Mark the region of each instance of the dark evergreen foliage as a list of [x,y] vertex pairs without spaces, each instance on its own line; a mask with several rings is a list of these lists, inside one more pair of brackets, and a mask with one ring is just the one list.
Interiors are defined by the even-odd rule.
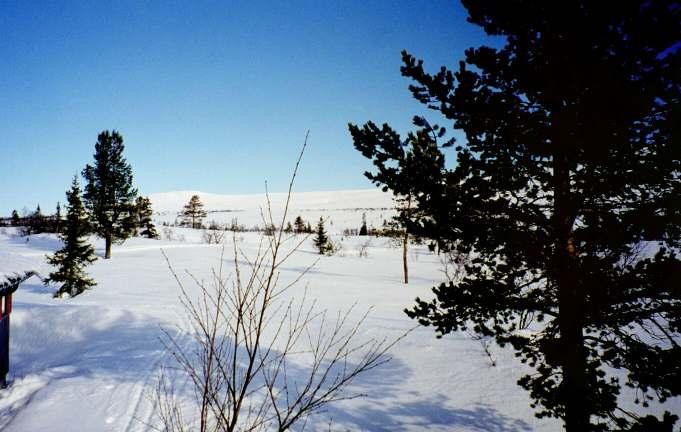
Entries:
[[367,236],[368,234],[368,230],[366,222],[366,213],[363,213],[362,216],[362,224],[359,231],[359,235],[362,236]]
[[24,221],[24,226],[21,234],[28,236],[28,235],[39,234],[47,231],[47,221],[45,217],[42,213],[40,205],[38,204],[35,211],[26,217]]
[[45,217],[42,212],[40,205],[38,204],[35,211],[31,217],[31,223],[33,231],[36,234],[45,232],[46,228],[46,221]]
[[139,235],[152,239],[157,239],[159,235],[152,220],[153,211],[151,206],[151,202],[149,198],[140,196],[137,199],[135,204],[137,220],[136,222],[137,228],[141,230]]
[[197,229],[202,227],[202,221],[207,215],[206,211],[203,208],[203,204],[200,200],[200,197],[197,195],[193,195],[188,203],[184,207],[182,215],[184,224],[189,226],[192,228]]
[[50,274],[44,283],[63,283],[54,296],[59,297],[66,293],[73,297],[96,284],[85,272],[84,267],[96,260],[92,246],[87,242],[86,238],[90,230],[86,213],[80,197],[81,193],[77,178],[74,177],[70,191],[65,192],[68,200],[65,231],[60,236],[64,243],[63,248],[47,258],[48,263],[58,268]]
[[271,236],[275,235],[277,231],[277,227],[273,224],[265,224],[265,225],[262,231],[266,236]]
[[61,206],[60,202],[58,202],[56,208],[56,210],[53,223],[53,232],[59,234],[61,230],[62,220],[63,216],[61,210]]
[[314,246],[319,250],[319,254],[325,254],[329,249],[329,239],[324,226],[324,220],[320,217],[319,221],[316,227],[315,233],[315,237],[313,239]]
[[85,205],[90,214],[91,223],[96,234],[105,239],[105,259],[111,258],[111,245],[116,242],[123,241],[132,235],[134,227],[134,201],[138,191],[132,186],[133,178],[132,169],[123,156],[124,146],[122,137],[118,132],[105,130],[98,135],[98,139],[95,145],[94,166],[87,165],[82,174],[86,180],[84,199]]
[[[669,1],[621,2],[615,7],[606,2],[463,1],[472,23],[482,26],[487,33],[506,37],[504,48],[471,47],[454,72],[444,67],[432,75],[412,56],[404,52],[402,74],[416,82],[409,87],[415,98],[463,132],[466,142],[456,143],[445,129],[418,116],[413,120],[417,130],[403,139],[388,125],[349,126],[356,148],[373,161],[377,171],[368,177],[398,195],[412,191],[418,210],[426,216],[409,227],[412,232],[438,241],[438,245],[472,257],[462,281],[434,287],[434,301],[417,300],[417,305],[406,313],[424,325],[433,325],[440,336],[463,328],[494,337],[501,344],[511,344],[521,360],[536,369],[518,382],[529,391],[539,409],[537,415],[563,418],[567,431],[628,430],[671,430],[677,415],[640,417],[617,406],[622,385],[633,388],[641,405],[681,394],[681,262],[678,255],[681,236],[681,54],[681,5]],[[444,168],[444,147],[454,146],[456,167]],[[536,329],[531,336],[522,329]],[[616,368],[625,374],[610,374]]]
[[304,221],[300,215],[295,218],[294,224],[294,228],[296,234],[297,232],[298,234],[307,232],[307,227]]
[[21,219],[17,210],[15,209],[13,209],[11,215],[11,225],[15,227],[21,225]]

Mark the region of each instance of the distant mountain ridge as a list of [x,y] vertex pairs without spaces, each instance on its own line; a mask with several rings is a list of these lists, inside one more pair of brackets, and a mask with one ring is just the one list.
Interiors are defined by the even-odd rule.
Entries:
[[[394,215],[394,202],[391,194],[375,189],[327,191],[297,192],[292,193],[287,220],[292,222],[298,214],[313,225],[321,217],[328,219],[330,226],[337,224],[336,231],[345,228],[357,228],[361,223],[362,215],[366,215],[368,225],[379,226]],[[267,206],[267,198],[264,193],[256,194],[232,195],[209,193],[198,191],[174,191],[149,194],[157,220],[170,223],[177,222],[177,217],[183,207],[193,195],[198,195],[208,215],[204,222],[214,221],[221,223],[226,223],[236,218],[239,223],[250,227],[263,224],[261,209],[265,210]],[[269,194],[269,201],[276,224],[280,223],[287,197],[287,193],[278,192]]]

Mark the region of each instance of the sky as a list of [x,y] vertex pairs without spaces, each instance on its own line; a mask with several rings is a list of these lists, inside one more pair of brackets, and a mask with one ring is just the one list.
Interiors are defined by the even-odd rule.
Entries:
[[408,91],[409,81],[400,75],[400,52],[404,49],[424,60],[427,69],[434,71],[444,64],[454,68],[467,48],[489,42],[480,28],[466,22],[466,12],[457,1],[424,0],[264,1],[155,1],[69,2],[0,0],[0,214],[7,215],[13,209],[42,207],[49,214],[69,186],[72,177],[90,163],[99,131],[117,129],[124,137],[126,158],[133,168],[135,185],[143,195],[180,189],[229,194],[264,193],[266,180],[270,191],[285,191],[306,131],[310,130],[309,145],[294,189],[298,191],[363,189],[375,187],[362,175],[372,164],[353,148],[347,123],[387,122],[401,132],[409,131],[412,116],[423,111]]

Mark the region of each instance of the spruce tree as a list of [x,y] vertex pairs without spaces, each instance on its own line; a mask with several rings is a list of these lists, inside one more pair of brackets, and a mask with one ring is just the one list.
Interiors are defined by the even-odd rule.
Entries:
[[66,293],[73,297],[96,284],[84,271],[84,267],[96,260],[92,246],[87,241],[87,236],[90,231],[86,212],[80,197],[81,192],[77,177],[74,177],[70,191],[66,191],[67,201],[67,212],[64,231],[60,236],[64,243],[63,248],[47,258],[48,263],[57,267],[56,271],[50,273],[44,283],[62,283],[55,296],[61,296]]
[[56,208],[56,210],[54,220],[54,229],[53,231],[58,234],[61,232],[62,215],[60,202],[58,202]]
[[305,233],[306,231],[306,226],[304,221],[300,215],[299,215],[295,218],[294,223],[294,229],[296,234]]
[[[373,161],[377,171],[370,176],[384,187],[400,193],[413,189],[416,207],[426,215],[412,228],[458,254],[473,256],[461,281],[446,283],[434,288],[434,300],[419,300],[407,314],[443,335],[463,328],[494,337],[499,344],[511,344],[519,358],[536,370],[519,381],[539,407],[538,416],[562,417],[568,432],[607,430],[671,430],[677,416],[667,412],[661,420],[619,408],[622,385],[632,388],[643,411],[650,402],[681,395],[681,262],[678,251],[681,244],[681,95],[680,4],[666,1],[622,2],[615,9],[606,2],[463,1],[471,22],[482,27],[488,34],[505,37],[503,48],[471,47],[454,72],[444,67],[432,75],[412,56],[403,52],[402,74],[416,82],[409,87],[415,98],[442,116],[466,138],[459,143],[442,127],[418,116],[413,120],[417,130],[404,139],[388,125],[349,126],[356,148]],[[456,165],[448,170],[442,162],[446,145],[456,156]],[[400,165],[406,153],[416,155],[411,162]],[[424,175],[408,175],[412,166]]]
[[32,216],[31,220],[33,227],[33,233],[37,234],[45,232],[46,222],[45,217],[42,212],[40,205],[38,204],[35,211]]
[[38,204],[35,211],[30,214],[27,218],[26,223],[24,230],[24,235],[39,234],[45,232],[46,226],[46,221],[44,216],[42,213],[40,205]]
[[359,235],[362,236],[366,236],[368,235],[368,231],[366,221],[366,213],[363,213],[362,216],[362,224],[359,231]]
[[325,230],[323,217],[320,217],[319,221],[316,227],[315,236],[313,239],[314,246],[318,248],[320,254],[324,254],[329,248],[329,239]]
[[141,230],[140,235],[153,239],[157,239],[159,235],[152,220],[153,211],[151,206],[151,202],[149,198],[139,196],[136,201],[137,227]]
[[21,225],[21,218],[19,215],[18,211],[15,209],[13,209],[11,215],[11,225],[16,227],[17,226]]
[[122,241],[131,236],[134,225],[134,201],[138,191],[132,186],[133,178],[132,169],[123,156],[124,146],[122,137],[118,132],[105,130],[98,135],[98,139],[95,145],[94,165],[87,165],[82,174],[86,180],[84,199],[85,205],[89,212],[94,232],[105,240],[105,259],[110,259],[112,243]]

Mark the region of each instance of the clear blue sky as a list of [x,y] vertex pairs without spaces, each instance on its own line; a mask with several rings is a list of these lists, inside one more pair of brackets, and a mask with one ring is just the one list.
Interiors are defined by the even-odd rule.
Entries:
[[306,130],[310,128],[310,143],[296,187],[298,191],[373,188],[362,174],[371,165],[352,147],[346,123],[388,122],[403,132],[409,129],[411,116],[422,108],[407,91],[408,81],[400,76],[400,50],[406,49],[424,60],[431,71],[442,65],[455,66],[465,48],[487,42],[482,30],[466,22],[464,9],[455,1],[390,1],[386,0],[302,1],[139,1],[89,2],[0,0],[0,215],[40,203],[44,212],[51,212],[72,179],[91,159],[98,131],[115,128],[124,135],[127,159],[133,167],[136,185],[142,194],[175,190],[195,190],[230,194],[263,192],[266,178],[272,191],[283,191]]

